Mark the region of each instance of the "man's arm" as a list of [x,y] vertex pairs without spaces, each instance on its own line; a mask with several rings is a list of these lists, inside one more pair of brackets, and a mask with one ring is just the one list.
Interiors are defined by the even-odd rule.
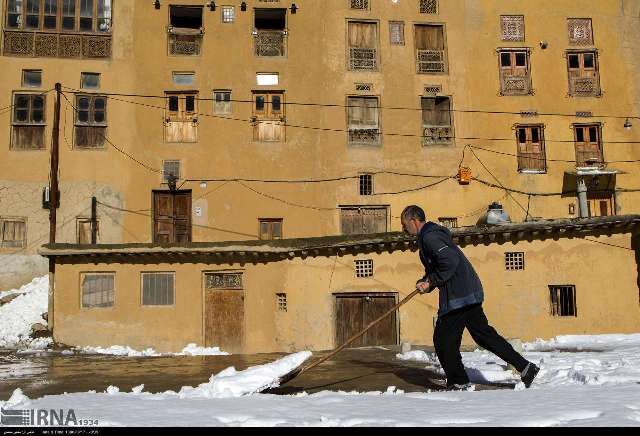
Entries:
[[428,273],[427,277],[431,285],[439,287],[452,278],[460,261],[460,257],[456,250],[451,246],[452,242],[442,235],[437,233],[427,233],[424,237],[424,245],[428,250],[430,255],[435,262],[435,267]]

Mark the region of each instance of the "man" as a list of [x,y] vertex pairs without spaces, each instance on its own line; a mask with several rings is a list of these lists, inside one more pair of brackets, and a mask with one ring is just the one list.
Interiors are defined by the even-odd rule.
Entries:
[[427,274],[416,283],[416,288],[423,293],[431,292],[437,287],[439,291],[439,304],[438,317],[434,333],[434,344],[437,356],[446,375],[448,390],[466,390],[472,387],[461,360],[460,347],[465,326],[476,343],[515,367],[520,373],[521,379],[528,388],[539,371],[538,367],[515,351],[512,346],[489,325],[482,308],[484,297],[481,281],[470,263],[461,250],[454,244],[449,229],[431,222],[425,222],[425,213],[420,207],[412,205],[405,208],[401,215],[403,230],[407,233],[418,236],[417,240],[421,259]]

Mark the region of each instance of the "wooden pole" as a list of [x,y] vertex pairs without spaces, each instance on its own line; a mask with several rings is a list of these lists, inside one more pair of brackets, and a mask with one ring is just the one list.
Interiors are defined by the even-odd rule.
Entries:
[[[59,202],[58,179],[59,138],[60,128],[59,129],[60,118],[61,83],[55,83],[56,95],[52,136],[50,179],[50,200],[49,215],[50,225],[49,244],[55,244],[56,239],[57,209]],[[55,281],[55,259],[49,256],[49,284],[48,307],[48,313],[47,322],[49,331],[53,331],[54,325],[54,303]]]
[[97,199],[94,195],[92,198],[91,207],[91,244],[94,245],[97,243]]

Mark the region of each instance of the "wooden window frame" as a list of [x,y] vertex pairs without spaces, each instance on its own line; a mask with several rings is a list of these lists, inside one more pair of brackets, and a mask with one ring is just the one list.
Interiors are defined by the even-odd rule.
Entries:
[[[274,240],[283,239],[283,218],[258,218],[259,223],[258,234],[260,240]],[[280,224],[280,237],[274,237],[274,230],[275,224]],[[267,238],[262,238],[263,234],[262,229],[263,224],[267,224],[268,227]]]
[[525,270],[525,252],[505,252],[505,270],[510,271],[518,271]]
[[[166,103],[165,109],[164,136],[165,143],[173,144],[192,143],[197,143],[199,139],[198,134],[199,92],[194,90],[165,91]],[[194,139],[187,141],[183,140],[179,141],[169,140],[168,135],[170,126],[172,122],[181,123],[191,123],[194,130],[193,135]],[[172,111],[170,107],[172,97],[178,98],[178,111]],[[189,97],[193,98],[193,111],[187,111],[187,100]]]
[[[97,93],[79,93],[75,95],[75,107],[73,145],[74,150],[105,150],[107,147],[106,142],[106,134],[108,127],[108,114],[107,110],[108,104],[108,96]],[[81,133],[79,129],[96,130],[101,130],[102,138],[98,138],[96,144],[92,145],[79,145],[78,135]],[[104,108],[102,111],[105,119],[101,122],[95,120],[95,113],[101,110],[96,111],[95,102],[99,99],[104,100]],[[80,100],[86,97],[89,101],[87,110],[80,109]],[[80,112],[87,112],[88,121],[80,121]]]
[[[500,96],[533,95],[531,64],[531,49],[524,47],[517,48],[509,47],[497,48],[500,85]],[[515,72],[522,70],[522,66],[517,65],[518,54],[525,54],[524,76]],[[503,54],[509,54],[510,64],[507,66],[503,65]]]
[[[375,147],[382,147],[383,141],[381,111],[381,95],[362,95],[347,95],[345,111],[347,131],[347,143],[350,146]],[[376,103],[377,119],[376,125],[365,126],[364,128],[351,127],[350,107],[352,106],[351,99],[359,99],[363,101],[375,99]],[[365,141],[367,140],[354,140],[353,132],[360,131],[371,131],[371,136],[375,135],[375,140]]]
[[[257,143],[285,143],[287,138],[286,119],[286,92],[283,90],[270,89],[268,90],[252,90],[252,97],[253,102],[252,107],[252,123],[254,127],[253,132],[253,141]],[[281,132],[279,139],[273,140],[260,139],[260,123],[261,124],[274,123],[278,126]],[[263,110],[257,110],[256,106],[258,97],[264,97],[264,103]],[[273,99],[274,96],[280,96],[279,110],[274,110]]]
[[[605,159],[604,158],[604,149],[602,137],[602,123],[573,123],[571,126],[573,131],[574,139],[574,147],[576,158],[576,168],[600,168],[604,166]],[[597,137],[597,141],[599,157],[599,161],[592,165],[587,165],[585,160],[585,165],[578,165],[583,162],[578,157],[578,145],[582,143],[587,143],[591,144],[592,140],[586,141],[578,142],[578,129],[584,129],[583,136],[584,140],[589,134],[589,128],[593,127],[596,127]]]
[[[414,22],[413,30],[414,48],[414,59],[416,62],[416,74],[423,75],[449,75],[448,49],[447,32],[447,25],[443,22]],[[430,49],[419,49],[417,45],[417,40],[416,36],[418,28],[426,26],[429,27],[440,27],[442,31],[443,46],[442,50]],[[442,52],[440,61],[422,61],[422,56],[429,56],[427,55],[421,55],[420,50],[428,52],[430,51],[435,52]],[[443,71],[432,71],[422,70],[420,66],[421,62],[430,63],[443,63]]]
[[[615,189],[608,189],[606,190],[598,190],[600,191],[587,190],[587,201],[589,217],[595,217],[612,216],[616,215]],[[603,201],[606,205],[608,213],[606,214],[601,214]],[[595,213],[597,209],[599,213]]]
[[[0,251],[10,251],[21,250],[27,247],[28,233],[27,218],[23,217],[3,216],[5,217],[0,217]],[[23,227],[23,238],[21,241],[21,245],[7,245],[7,241],[4,240],[4,226],[6,222],[15,222],[22,223]],[[14,243],[20,240],[11,240],[10,242]]]
[[366,278],[374,276],[374,263],[373,259],[355,259],[354,262],[355,270],[355,274],[356,278]]
[[[405,34],[405,21],[389,21],[389,41],[390,45],[395,46],[405,46],[406,41]],[[398,26],[399,32],[400,40],[396,42],[393,38],[394,35],[393,30],[393,26]]]
[[[101,73],[87,72],[81,72],[80,83],[80,89],[92,90],[96,90],[100,89],[101,77]],[[89,76],[97,76],[97,86],[95,87],[88,87],[84,86],[84,82],[83,79]]]
[[[548,169],[546,155],[546,146],[544,132],[545,128],[544,124],[517,124],[514,126],[516,141],[516,153],[518,162],[518,172],[525,174],[546,174]],[[523,156],[525,155],[534,153],[523,153],[519,134],[520,129],[525,129],[525,148],[527,144],[533,145],[537,144],[541,150],[539,154],[542,157],[537,159],[542,161],[542,168],[524,168],[526,159],[533,159],[535,158]],[[533,129],[539,129],[538,139],[538,143],[533,143]]]
[[[361,233],[343,233],[344,226],[343,225],[343,211],[356,209],[360,210],[365,209],[385,210],[385,228],[384,232],[389,231],[390,225],[390,205],[338,205],[339,213],[338,219],[339,219],[340,234],[344,235],[347,234],[363,234]],[[373,234],[371,233],[364,233],[367,234]]]
[[[380,46],[381,48],[380,39],[380,28],[381,28],[379,20],[347,18],[345,41],[346,51],[346,63],[348,71],[365,73],[380,72],[381,68],[380,59],[381,61]],[[356,23],[374,25],[375,27],[375,47],[372,48],[352,47],[349,42],[349,32],[351,23]],[[370,68],[358,68],[354,67],[355,59],[352,58],[352,54],[358,53],[352,50],[375,50],[375,56],[369,60],[375,64]]]
[[[27,7],[27,0],[23,0],[22,12],[20,13],[22,25],[15,27],[9,27],[9,17],[8,0],[4,0],[5,10],[3,17],[4,29],[12,31],[41,32],[64,33],[94,34],[101,35],[109,35],[112,33],[113,25],[114,0],[110,0],[110,15],[103,17],[98,17],[98,4],[100,0],[93,0],[92,13],[91,17],[92,21],[92,30],[80,30],[81,9],[80,8],[82,0],[73,0],[75,5],[74,16],[74,29],[63,29],[62,21],[64,17],[72,17],[64,14],[64,0],[56,0],[56,24],[55,28],[47,28],[43,25],[45,16],[54,16],[45,13],[46,0],[39,0],[38,23],[38,28],[26,27]],[[108,30],[104,31],[98,30],[98,21],[102,19],[108,20],[109,25]]]
[[[45,136],[47,125],[47,98],[46,94],[39,93],[32,91],[14,91],[12,98],[13,103],[13,107],[11,111],[11,138],[10,149],[13,151],[41,151],[46,149],[46,141]],[[42,144],[37,147],[17,147],[15,144],[15,128],[27,128],[42,128]],[[17,119],[17,112],[20,110],[25,110],[25,108],[19,107],[17,102],[18,98],[27,96],[28,102],[26,107],[27,113],[27,121],[21,121]],[[41,97],[43,101],[42,110],[42,121],[38,122],[34,120],[34,111],[38,109],[33,109],[33,100],[37,97]]]
[[[550,315],[553,317],[563,317],[561,318],[572,317],[577,318],[578,314],[577,307],[577,293],[575,285],[548,285],[550,296]],[[571,291],[570,295],[564,297],[565,302],[569,298],[570,302],[567,302],[564,306],[562,305],[563,295],[562,290],[569,290]],[[570,313],[572,308],[574,313],[563,314],[564,309]]]
[[374,187],[374,174],[368,173],[360,173],[358,181],[358,192],[360,196],[371,196],[375,194]]
[[[597,49],[572,49],[565,52],[567,68],[568,88],[568,95],[571,97],[601,97],[602,93],[600,80],[599,53]],[[585,91],[577,90],[578,86],[575,82],[583,81],[584,84],[588,81],[592,81],[593,90],[589,91]],[[592,54],[593,58],[594,66],[589,68],[584,67],[584,54]],[[571,56],[578,56],[579,67],[571,67]],[[593,77],[589,77],[585,72],[592,72]],[[572,72],[574,76],[572,78]]]
[[[232,94],[232,90],[228,89],[214,89],[213,92],[213,110],[214,114],[227,115],[232,114],[233,112]],[[229,101],[223,100],[217,101],[217,94],[229,94]],[[220,107],[223,103],[227,108],[221,110]]]
[[[76,243],[79,245],[91,245],[90,241],[87,243],[81,243],[80,237],[81,223],[89,222],[90,225],[91,221],[91,217],[76,217]],[[100,233],[100,220],[96,218],[96,242],[99,243]]]
[[[80,273],[79,278],[79,298],[79,306],[81,310],[104,310],[113,309],[116,304],[116,271],[86,271]],[[113,277],[113,282],[112,297],[111,304],[107,306],[84,306],[84,289],[83,284],[85,276],[109,276]]]
[[[452,96],[448,95],[426,95],[420,97],[420,103],[421,109],[420,113],[421,119],[422,141],[423,146],[451,145],[455,143],[454,115],[453,108]],[[439,98],[441,100],[446,99],[449,103],[449,124],[425,124],[424,117],[423,100],[428,100],[430,99],[434,100],[434,107]]]
[[[30,89],[38,89],[42,88],[42,69],[22,69],[22,77],[21,84],[23,88]],[[32,85],[28,85],[26,79],[26,75],[29,73],[40,73],[40,82],[37,86]]]
[[[167,307],[170,308],[175,308],[176,306],[177,283],[175,271],[145,271],[140,273],[140,307],[161,308]],[[171,275],[173,278],[172,300],[172,304],[144,304],[144,279],[145,275]]]

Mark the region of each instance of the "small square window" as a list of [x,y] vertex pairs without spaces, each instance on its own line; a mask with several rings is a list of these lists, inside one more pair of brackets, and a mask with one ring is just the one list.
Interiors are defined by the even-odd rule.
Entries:
[[225,23],[233,23],[235,19],[235,8],[232,6],[222,6],[222,22]]
[[420,0],[420,6],[419,4],[420,13],[427,14],[437,14],[438,10],[438,1],[436,0]]
[[174,305],[175,297],[175,273],[171,272],[152,272],[148,273],[142,273],[142,306],[170,306]]
[[389,22],[390,44],[395,45],[405,45],[404,26],[404,22]]
[[32,88],[40,88],[42,85],[42,70],[22,70],[22,86]]
[[277,293],[276,296],[277,310],[280,312],[287,312],[287,294],[285,293]]
[[214,114],[232,114],[231,97],[231,91],[223,90],[214,91]]
[[500,17],[501,23],[501,39],[504,41],[525,41],[524,20],[524,16],[520,15],[504,15]]
[[115,273],[88,273],[82,274],[81,285],[81,303],[83,308],[98,308],[113,307],[115,298],[115,288],[114,284],[115,278]]
[[195,73],[191,72],[173,72],[172,75],[174,85],[183,86],[189,86],[194,84],[195,80]]
[[259,220],[259,228],[260,236],[259,234],[261,240],[267,240],[282,239],[282,228],[283,220],[280,218],[264,218]]
[[100,85],[100,73],[81,73],[81,89],[99,89]]
[[572,316],[577,317],[576,292],[575,285],[549,285],[550,295],[550,303],[551,309],[550,311],[552,316]]
[[355,263],[356,273],[356,277],[360,278],[369,277],[373,276],[373,259],[367,259],[365,260],[356,260]]
[[26,221],[22,219],[8,219],[4,220],[0,220],[0,247],[5,248],[18,248],[26,246]]
[[525,270],[524,263],[524,252],[505,252],[505,270]]
[[571,18],[567,20],[569,39],[569,43],[572,45],[593,45],[593,39],[592,22],[590,18]]
[[361,174],[359,177],[359,195],[373,195],[373,174]]
[[173,176],[176,180],[180,180],[180,160],[163,160],[163,183],[168,183],[169,176]]
[[257,85],[264,86],[278,85],[279,81],[279,77],[278,73],[257,73],[256,77],[257,83]]

